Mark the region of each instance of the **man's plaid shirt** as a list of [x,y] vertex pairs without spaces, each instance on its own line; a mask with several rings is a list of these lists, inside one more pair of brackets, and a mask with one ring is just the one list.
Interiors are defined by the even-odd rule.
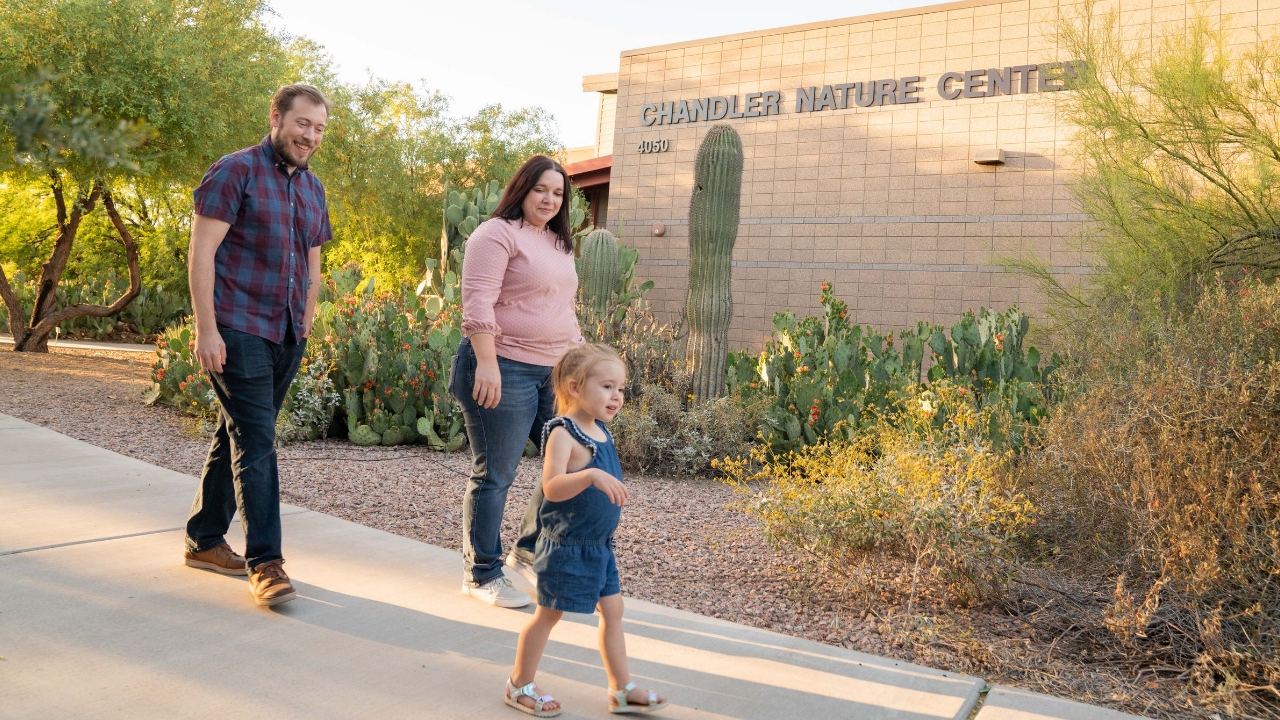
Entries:
[[308,251],[333,238],[323,184],[308,170],[297,169],[292,175],[268,136],[258,145],[222,157],[207,172],[193,194],[195,213],[232,224],[215,257],[214,306],[217,324],[281,343],[291,322],[295,339],[301,340],[309,276]]

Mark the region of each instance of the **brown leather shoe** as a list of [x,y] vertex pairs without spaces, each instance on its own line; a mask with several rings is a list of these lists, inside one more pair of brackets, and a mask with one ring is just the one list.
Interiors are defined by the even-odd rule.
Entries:
[[250,572],[249,582],[252,594],[258,606],[273,606],[294,599],[296,592],[282,566],[284,559],[261,563]]
[[215,547],[198,553],[193,553],[189,550],[184,553],[184,561],[187,566],[195,568],[211,570],[222,574],[242,576],[247,575],[246,561],[244,557],[234,552],[226,542]]

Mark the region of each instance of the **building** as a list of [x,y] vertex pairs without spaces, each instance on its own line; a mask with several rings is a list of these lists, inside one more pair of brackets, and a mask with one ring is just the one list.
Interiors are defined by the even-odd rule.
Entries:
[[[606,195],[604,224],[641,254],[637,278],[654,280],[653,307],[668,319],[681,311],[687,287],[687,214],[696,152],[705,131],[717,122],[731,123],[743,140],[745,160],[739,233],[734,253],[731,346],[757,346],[768,336],[775,311],[813,312],[821,280],[829,279],[858,322],[885,328],[902,327],[923,319],[950,324],[965,308],[1017,306],[1036,314],[1045,303],[1030,279],[1000,271],[998,258],[1033,252],[1067,278],[1089,273],[1088,259],[1074,243],[1087,220],[1073,201],[1069,127],[1056,120],[1053,98],[1068,85],[1074,68],[1052,39],[1057,0],[977,0],[794,26],[624,51],[616,75],[587,76],[583,90],[601,92],[597,158],[568,168],[578,178],[596,172],[595,196]],[[1273,35],[1280,20],[1280,0],[1222,0],[1197,6],[1186,0],[1119,0],[1125,27],[1154,34],[1188,19],[1199,8],[1251,38]]]

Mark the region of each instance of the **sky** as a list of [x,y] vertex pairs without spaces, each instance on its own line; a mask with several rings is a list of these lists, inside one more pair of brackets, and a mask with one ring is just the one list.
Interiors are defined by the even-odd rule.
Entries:
[[451,97],[451,114],[466,115],[495,102],[509,108],[540,106],[555,115],[561,140],[567,148],[594,144],[597,94],[582,92],[582,76],[617,71],[620,51],[727,34],[882,12],[937,2],[901,0],[861,0],[857,2],[826,0],[789,0],[721,2],[702,0],[598,0],[591,2],[556,0],[464,0],[415,2],[399,0],[270,0],[277,29],[304,36],[326,47],[343,81],[360,82],[371,75],[388,80],[420,83]]

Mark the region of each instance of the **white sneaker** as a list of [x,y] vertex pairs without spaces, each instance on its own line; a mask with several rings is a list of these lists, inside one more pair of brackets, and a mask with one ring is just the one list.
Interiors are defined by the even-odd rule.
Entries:
[[522,591],[514,587],[509,579],[503,575],[479,586],[473,586],[463,583],[463,593],[498,607],[509,608],[518,608],[526,606],[531,602],[530,596]]
[[513,553],[509,553],[505,559],[505,566],[511,569],[532,585],[532,587],[536,590],[538,583],[537,575],[531,563],[526,562],[518,559]]

